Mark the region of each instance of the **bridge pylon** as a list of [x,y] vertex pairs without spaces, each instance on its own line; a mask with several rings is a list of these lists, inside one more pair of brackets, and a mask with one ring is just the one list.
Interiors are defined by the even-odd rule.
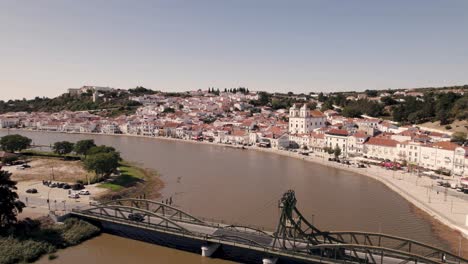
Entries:
[[309,222],[301,213],[296,205],[297,203],[294,190],[288,190],[282,197],[279,202],[279,206],[281,213],[275,233],[273,235],[272,249],[291,251],[301,254],[315,255],[332,262],[371,263],[375,264],[380,263],[447,263],[458,264],[462,263],[467,264],[468,260],[444,250],[409,239],[385,234],[378,233],[356,232],[357,231],[345,232],[322,231]]

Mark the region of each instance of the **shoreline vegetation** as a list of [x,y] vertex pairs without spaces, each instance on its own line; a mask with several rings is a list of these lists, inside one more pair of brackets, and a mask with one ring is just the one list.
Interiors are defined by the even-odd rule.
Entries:
[[[80,155],[71,153],[61,154],[56,151],[21,150],[17,152],[19,155],[15,160],[21,159],[21,163],[25,162],[36,162],[32,170],[41,169],[37,165],[42,162],[42,166],[59,162],[62,166],[59,170],[57,164],[53,165],[56,169],[55,181],[62,181],[81,185],[85,187],[89,184],[98,188],[105,189],[104,193],[100,192],[95,196],[95,200],[100,201],[131,197],[145,197],[149,199],[155,199],[160,197],[159,191],[164,186],[157,172],[143,168],[136,164],[120,159],[120,154],[110,147],[104,146],[93,146],[98,149],[98,154],[106,151],[110,154],[118,155],[118,162],[113,169],[109,169],[104,173],[98,169],[87,167],[86,162],[94,157],[89,154]],[[0,264],[25,263],[33,262],[47,254],[50,261],[58,257],[54,254],[57,250],[77,245],[100,234],[101,229],[90,223],[74,218],[68,218],[62,223],[57,223],[49,217],[47,208],[43,208],[39,215],[33,216],[28,213],[22,212],[21,219],[9,226],[0,230]],[[47,174],[42,171],[34,173],[29,171],[21,171],[20,175],[14,179],[21,182],[33,180],[37,182],[48,180]],[[79,174],[72,169],[79,167]],[[65,169],[67,175],[62,175]],[[90,148],[90,153],[94,150]],[[69,174],[74,174],[71,178]]]
[[43,217],[38,219],[34,220],[28,218],[19,222],[14,226],[6,230],[2,230],[0,237],[0,264],[29,263],[37,260],[44,255],[49,254],[49,259],[53,259],[57,257],[54,253],[59,249],[63,249],[72,246],[77,245],[100,234],[99,228],[87,222],[72,218],[65,220],[63,224],[55,224],[48,217]]
[[156,199],[160,197],[159,191],[164,187],[164,184],[160,178],[158,172],[150,169],[143,168],[134,163],[126,161],[121,161],[119,167],[120,175],[110,179],[107,182],[99,183],[97,187],[106,189],[109,191],[100,195],[97,199],[99,201],[106,201],[116,199],[143,196],[147,199]]
[[[384,178],[367,173],[359,169],[351,168],[343,166],[339,166],[333,163],[326,162],[321,158],[309,158],[299,155],[295,155],[286,151],[254,147],[243,147],[242,149],[257,151],[275,154],[285,156],[319,164],[325,166],[347,171],[371,178],[381,183],[410,203],[410,205],[421,213],[422,217],[426,217],[431,223],[434,229],[439,236],[449,244],[454,253],[458,253],[460,244],[453,240],[457,237],[456,233],[460,235],[460,242],[464,245],[468,245],[468,230],[461,229],[445,216],[431,209],[423,203],[410,195],[400,188]],[[234,145],[228,145],[219,143],[207,142],[203,141],[201,142],[197,141],[166,137],[156,137],[140,135],[118,134],[81,133],[66,133],[62,132],[46,131],[46,133],[75,134],[101,136],[130,137],[147,138],[151,139],[181,142],[185,143],[213,145],[237,149],[241,149],[242,148]],[[26,129],[10,129],[10,131],[41,132],[41,131]],[[462,247],[463,255],[468,254],[468,248]],[[164,187],[162,182],[158,191]]]
[[[102,180],[97,179],[96,175],[91,176],[90,183],[92,184],[96,184],[98,188],[106,189],[107,191],[95,198],[99,201],[105,201],[113,199],[126,198],[139,196],[143,196],[149,199],[156,199],[160,197],[159,191],[163,188],[164,184],[161,180],[157,171],[141,167],[141,166],[135,163],[124,160],[120,160],[118,166],[118,175],[109,176]],[[33,158],[48,159],[59,159],[69,161],[79,161],[83,162],[80,155],[71,154],[61,155],[47,151],[28,150],[20,152],[22,155]],[[83,178],[75,181],[79,183],[83,183],[86,187],[88,183],[86,178]]]

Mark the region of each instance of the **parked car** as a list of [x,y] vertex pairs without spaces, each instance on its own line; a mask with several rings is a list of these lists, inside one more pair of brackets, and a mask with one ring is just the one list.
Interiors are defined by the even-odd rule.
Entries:
[[87,190],[82,190],[77,194],[82,195],[90,195],[90,192]]
[[27,188],[26,193],[38,193],[37,189],[33,188],[29,189],[28,190]]
[[68,195],[68,198],[76,199],[80,198],[79,194],[75,193],[72,193]]
[[68,184],[63,184],[65,185],[61,188],[66,189],[71,189],[71,186]]
[[58,184],[56,183],[50,183],[49,186],[50,188],[54,188],[58,187]]
[[144,215],[139,213],[132,213],[128,215],[128,219],[134,221],[140,222],[144,221]]
[[16,169],[21,170],[23,170],[27,168],[31,168],[31,166],[27,164],[23,164],[18,166],[17,165]]
[[71,187],[72,190],[76,190],[75,191],[84,189],[84,185],[79,183],[75,183],[77,184],[73,184]]
[[57,183],[57,187],[60,188],[64,188],[62,187],[66,184],[64,183]]

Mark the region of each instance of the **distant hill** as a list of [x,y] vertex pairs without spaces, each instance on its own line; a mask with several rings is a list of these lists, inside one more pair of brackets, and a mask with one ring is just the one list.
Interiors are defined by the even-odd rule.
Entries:
[[110,91],[98,93],[97,100],[93,100],[93,91],[88,91],[84,93],[77,95],[66,93],[54,98],[39,97],[29,100],[18,100],[0,101],[0,113],[15,112],[57,112],[65,110],[74,111],[90,111],[100,113],[107,116],[115,116],[123,114],[132,114],[141,104],[128,98],[131,96],[137,96],[147,94],[153,94],[157,92],[141,87],[136,88],[127,90],[117,89]]

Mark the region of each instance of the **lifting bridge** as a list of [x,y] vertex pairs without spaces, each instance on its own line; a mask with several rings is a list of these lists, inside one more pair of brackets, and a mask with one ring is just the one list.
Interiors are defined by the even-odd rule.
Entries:
[[[248,227],[222,224],[205,221],[167,204],[144,199],[120,199],[98,204],[82,209],[76,209],[71,212],[72,216],[78,217],[101,225],[105,231],[167,246],[200,253],[204,256],[212,256],[250,263],[350,263],[392,264],[421,263],[434,264],[438,263],[461,264],[468,264],[468,260],[444,250],[412,240],[390,235],[378,233],[321,231],[304,218],[296,206],[297,202],[294,191],[290,190],[283,195],[279,202],[281,213],[279,221],[275,232],[268,232]],[[133,217],[136,213],[143,217],[137,220]]]

